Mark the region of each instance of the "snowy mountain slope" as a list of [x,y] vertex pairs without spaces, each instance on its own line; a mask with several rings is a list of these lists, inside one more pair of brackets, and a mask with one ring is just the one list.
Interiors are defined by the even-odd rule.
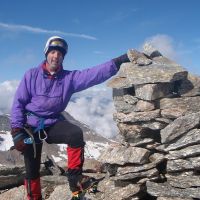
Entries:
[[[66,119],[79,126],[83,130],[84,134],[84,138],[86,143],[85,150],[85,158],[89,158],[98,159],[98,157],[103,149],[107,147],[110,142],[111,141],[99,135],[92,130],[86,125],[76,120],[70,115],[65,112],[63,113]],[[17,152],[9,151],[10,147],[13,146],[12,138],[10,132],[10,123],[9,116],[5,115],[0,115],[0,149],[1,153],[0,160],[0,164],[10,163],[10,161],[15,162],[23,162],[22,158],[19,159],[19,153]],[[66,149],[67,145],[65,144],[60,144],[58,145],[54,144],[50,144],[44,143],[43,148],[43,157],[48,155],[50,157],[56,162],[62,161],[66,161],[67,158],[66,153]]]

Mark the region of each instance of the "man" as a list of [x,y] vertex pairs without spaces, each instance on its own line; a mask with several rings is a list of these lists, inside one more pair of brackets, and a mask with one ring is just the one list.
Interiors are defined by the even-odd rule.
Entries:
[[81,187],[85,182],[90,181],[90,177],[82,176],[82,168],[84,161],[84,147],[85,143],[83,137],[83,133],[81,129],[75,125],[70,123],[61,116],[61,112],[64,111],[73,93],[81,91],[90,87],[101,83],[108,79],[112,76],[116,74],[120,67],[121,63],[129,61],[127,54],[121,56],[113,59],[103,64],[87,69],[81,71],[73,70],[74,71],[64,70],[62,64],[68,49],[67,43],[62,37],[54,36],[49,38],[44,49],[45,57],[46,59],[37,67],[31,69],[26,72],[17,89],[14,100],[11,113],[11,125],[12,129],[11,133],[13,138],[14,145],[17,150],[23,153],[26,171],[26,176],[24,181],[27,192],[27,199],[32,200],[42,200],[40,181],[40,164],[42,145],[44,140],[48,143],[60,144],[63,143],[68,145],[67,149],[68,161],[68,175],[69,185],[73,195],[72,199],[79,199],[81,191]]

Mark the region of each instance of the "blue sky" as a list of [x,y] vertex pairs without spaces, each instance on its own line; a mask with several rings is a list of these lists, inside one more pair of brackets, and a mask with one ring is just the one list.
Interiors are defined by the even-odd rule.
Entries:
[[69,44],[69,52],[65,59],[64,66],[67,69],[81,69],[101,63],[126,52],[130,48],[139,49],[146,40],[152,40],[160,46],[164,53],[176,60],[190,71],[200,75],[199,63],[200,47],[200,29],[199,25],[200,15],[200,1],[196,0],[188,1],[190,0],[150,0],[95,0],[60,0],[56,1],[48,0],[37,0],[33,1],[21,0],[19,1],[7,0],[0,2],[0,43],[1,47],[0,52],[1,57],[0,62],[0,83],[9,80],[20,80],[25,71],[31,67],[36,66],[44,59],[43,49],[46,41],[51,35],[59,35],[65,38]]

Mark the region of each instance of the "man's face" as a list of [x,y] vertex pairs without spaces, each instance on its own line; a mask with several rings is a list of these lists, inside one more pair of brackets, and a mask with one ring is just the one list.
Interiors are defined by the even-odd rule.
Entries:
[[57,50],[53,50],[49,52],[47,56],[47,61],[49,70],[51,71],[55,71],[58,67],[62,65],[63,59],[64,59],[61,52]]

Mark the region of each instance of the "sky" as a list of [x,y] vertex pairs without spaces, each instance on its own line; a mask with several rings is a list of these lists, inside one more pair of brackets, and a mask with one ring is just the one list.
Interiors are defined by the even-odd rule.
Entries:
[[[27,69],[38,66],[44,59],[43,49],[48,38],[54,35],[64,37],[68,43],[69,49],[63,64],[65,69],[73,70],[75,69],[79,70],[97,65],[127,52],[128,49],[136,49],[140,51],[145,43],[149,43],[159,50],[162,54],[170,58],[180,64],[190,72],[197,75],[200,75],[199,57],[200,53],[200,11],[199,13],[200,4],[199,0],[136,0],[60,0],[54,1],[50,0],[20,1],[7,0],[0,2],[0,84],[0,113],[4,113],[9,112],[17,85]],[[112,117],[107,115],[113,110],[111,90],[103,84],[95,88],[95,87],[77,95],[76,101],[71,102],[69,106],[70,112],[77,116],[86,120],[94,129],[99,130],[100,123],[105,128],[104,132],[112,130],[116,131],[113,127],[109,128],[109,123],[106,124],[106,118],[110,122]],[[105,98],[109,101],[109,108],[104,106]],[[88,105],[88,95],[92,103],[93,107]],[[96,116],[99,123],[93,120]],[[103,93],[98,97],[99,90]],[[77,110],[77,104],[82,108]],[[106,110],[103,115],[101,109]]]

